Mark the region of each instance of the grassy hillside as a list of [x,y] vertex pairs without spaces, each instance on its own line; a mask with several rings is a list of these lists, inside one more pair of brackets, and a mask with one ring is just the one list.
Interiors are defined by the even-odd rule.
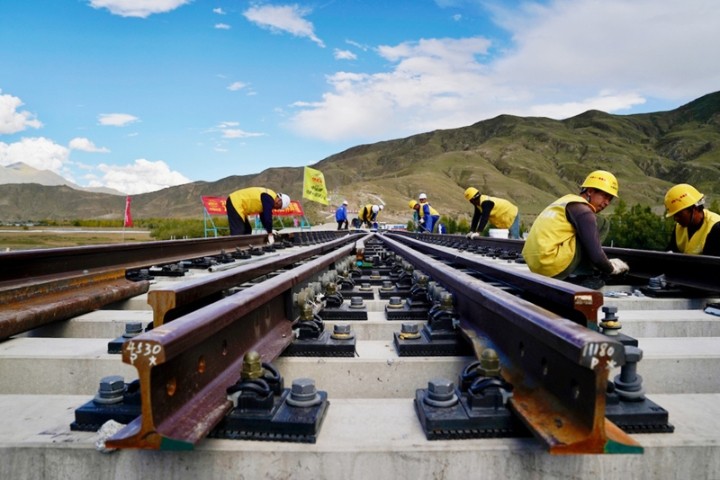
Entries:
[[[466,187],[473,186],[488,194],[506,198],[518,204],[527,223],[554,198],[569,192],[575,192],[587,173],[596,169],[607,169],[619,178],[621,197],[630,205],[641,203],[661,211],[664,192],[674,183],[686,182],[694,184],[712,200],[720,196],[720,92],[715,92],[672,111],[623,116],[593,110],[562,121],[543,118],[503,115],[462,128],[429,132],[405,138],[357,146],[310,165],[322,171],[326,180],[332,205],[327,207],[311,202],[303,202],[313,223],[321,223],[332,217],[336,205],[344,199],[349,201],[351,210],[381,200],[386,204],[384,220],[404,222],[411,215],[406,202],[421,192],[427,193],[433,206],[443,214],[470,214],[472,210],[462,195]],[[233,176],[213,182],[196,182],[133,197],[133,216],[138,217],[201,217],[202,211],[199,197],[203,195],[223,195],[246,186],[267,186],[299,199],[302,189],[303,168],[272,168],[255,175]],[[44,187],[37,185],[0,185],[0,220],[121,217],[124,206],[123,198],[77,191],[64,187]]]

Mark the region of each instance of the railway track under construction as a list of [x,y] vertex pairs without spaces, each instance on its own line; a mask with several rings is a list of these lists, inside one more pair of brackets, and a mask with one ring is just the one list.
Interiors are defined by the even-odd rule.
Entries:
[[70,478],[138,478],[149,475],[199,475],[217,478],[369,478],[453,478],[483,472],[508,478],[611,478],[720,477],[720,439],[715,418],[720,411],[720,303],[719,258],[608,248],[608,254],[629,262],[632,275],[597,291],[529,273],[520,256],[522,241],[401,233],[306,231],[285,235],[272,247],[256,236],[0,253],[0,402],[7,417],[2,420],[3,478],[63,478],[58,468]]

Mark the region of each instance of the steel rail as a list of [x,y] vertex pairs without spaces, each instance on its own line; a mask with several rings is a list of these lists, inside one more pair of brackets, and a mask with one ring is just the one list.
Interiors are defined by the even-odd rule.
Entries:
[[459,234],[439,234],[423,232],[423,233],[396,231],[392,231],[393,235],[399,235],[405,237],[414,238],[427,243],[442,244],[447,244],[452,243],[458,248],[467,248],[475,246],[480,246],[492,249],[504,250],[509,252],[520,253],[524,245],[524,240],[505,239],[490,237],[481,237],[477,239],[471,239]]
[[[720,257],[697,255],[690,255],[668,252],[611,247],[602,247],[609,258],[618,258],[628,263],[630,269],[629,276],[641,279],[648,279],[664,275],[667,282],[677,286],[714,292],[720,292],[720,276],[715,273],[720,270]],[[520,254],[524,245],[524,240],[500,239],[487,237],[471,240],[458,235],[422,234],[409,233],[398,233],[405,236],[413,236],[424,241],[435,243],[447,243],[451,242],[468,248],[473,245],[479,245],[490,248],[503,250]]]
[[514,387],[510,406],[552,454],[590,453],[641,453],[643,449],[638,443],[605,418],[605,393],[610,369],[625,363],[624,347],[615,340],[577,324],[454,269],[437,260],[430,259],[387,236],[379,237],[392,250],[436,281],[455,296],[456,310],[460,316],[462,328],[472,340],[479,358],[482,349],[490,347],[497,350],[502,362],[503,375]]
[[148,304],[153,308],[153,327],[155,328],[177,317],[212,301],[217,300],[219,294],[228,289],[317,255],[325,253],[353,241],[357,235],[350,234],[320,245],[304,247],[301,251],[282,253],[278,256],[261,259],[252,263],[242,264],[206,277],[165,286],[151,290],[148,294]]
[[141,394],[141,415],[105,443],[110,448],[166,449],[170,450],[189,449],[206,436],[231,408],[225,389],[234,384],[239,377],[244,355],[251,350],[259,351],[264,362],[272,362],[292,341],[292,288],[304,282],[352,252],[354,245],[346,245],[301,265],[131,339],[123,345],[122,361],[137,367]]
[[668,283],[679,286],[703,290],[720,294],[720,257],[640,250],[611,247],[602,247],[609,258],[620,258],[630,266],[630,275],[645,279],[656,277],[663,275]]
[[417,250],[441,259],[453,265],[457,265],[477,272],[500,282],[510,285],[522,291],[523,298],[565,317],[594,330],[598,330],[597,323],[598,310],[602,307],[604,299],[601,292],[536,274],[505,267],[495,262],[485,261],[475,256],[459,253],[446,247],[439,247],[402,235],[388,234],[387,235]]
[[110,270],[101,272],[85,274],[42,282],[37,282],[30,286],[7,287],[0,289],[0,341],[12,336],[52,322],[64,320],[101,308],[106,305],[145,293],[149,288],[149,281],[133,282],[125,279],[125,270]]
[[[247,248],[251,246],[263,246],[266,242],[266,235],[245,235],[211,238],[158,241],[88,246],[0,252],[0,285],[7,282],[17,285],[21,281],[33,280],[39,277],[58,275],[75,275],[100,269],[139,268],[171,263],[194,258],[216,255],[223,251],[233,251],[237,248]],[[281,236],[291,239],[322,241],[342,235],[347,235],[347,232],[326,231],[322,232],[284,234]]]

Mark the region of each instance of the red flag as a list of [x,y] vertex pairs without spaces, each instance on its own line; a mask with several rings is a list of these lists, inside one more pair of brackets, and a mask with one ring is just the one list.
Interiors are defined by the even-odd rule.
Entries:
[[124,217],[124,227],[133,227],[133,223],[130,208],[131,201],[131,197],[128,195],[126,198],[125,210]]

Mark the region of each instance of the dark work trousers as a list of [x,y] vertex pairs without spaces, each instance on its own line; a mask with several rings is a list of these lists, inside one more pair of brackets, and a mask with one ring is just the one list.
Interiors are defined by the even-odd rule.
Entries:
[[234,207],[229,197],[228,196],[226,203],[227,216],[228,218],[230,233],[232,235],[244,235],[252,233],[252,227],[247,219],[243,220]]

